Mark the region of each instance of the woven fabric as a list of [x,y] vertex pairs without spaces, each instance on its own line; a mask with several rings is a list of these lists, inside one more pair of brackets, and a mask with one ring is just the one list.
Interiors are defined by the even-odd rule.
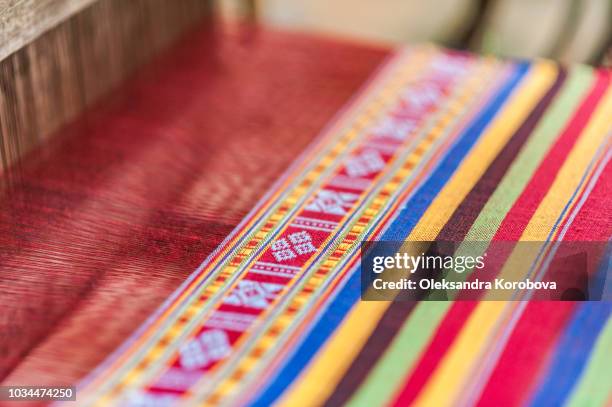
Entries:
[[72,385],[88,374],[137,329],[244,218],[266,191],[386,57],[388,49],[267,30],[253,26],[239,27],[218,24],[199,27],[95,106],[26,157],[10,174],[2,174],[3,189],[0,204],[0,375],[1,385]]
[[266,194],[244,220],[142,326],[81,385],[78,398],[81,403],[161,405],[177,403],[255,405],[375,405],[384,404],[436,406],[461,404],[502,405],[604,405],[610,402],[612,377],[606,362],[612,357],[612,304],[605,302],[520,302],[486,301],[360,302],[359,269],[361,240],[608,241],[612,231],[611,194],[612,92],[610,73],[582,66],[565,69],[546,61],[528,63],[476,57],[426,46],[398,50],[341,113]]

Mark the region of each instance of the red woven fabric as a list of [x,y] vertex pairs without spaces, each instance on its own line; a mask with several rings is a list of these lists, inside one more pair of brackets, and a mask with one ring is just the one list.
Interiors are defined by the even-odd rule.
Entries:
[[361,85],[386,55],[387,50],[265,31],[249,27],[216,26],[191,33],[182,43],[136,74],[131,81],[58,135],[52,143],[31,154],[15,173],[13,184],[2,197],[0,212],[0,375],[3,384],[70,384],[89,372],[137,328],[230,232],[259,199],[262,194]]

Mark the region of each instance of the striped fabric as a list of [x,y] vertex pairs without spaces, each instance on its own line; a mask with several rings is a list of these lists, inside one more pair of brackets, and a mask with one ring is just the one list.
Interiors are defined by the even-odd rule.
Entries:
[[582,66],[565,69],[545,60],[532,63],[500,61],[425,46],[398,50],[217,249],[152,317],[80,386],[78,397],[81,404],[174,405],[180,401],[195,405],[385,405],[551,405],[600,406],[612,404],[612,306],[609,302],[475,301],[369,302],[360,300],[360,242],[365,240],[466,241],[607,241],[612,233],[612,92],[610,73]]

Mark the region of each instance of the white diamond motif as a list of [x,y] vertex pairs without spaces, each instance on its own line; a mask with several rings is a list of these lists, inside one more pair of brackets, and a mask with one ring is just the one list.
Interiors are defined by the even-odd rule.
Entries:
[[293,259],[300,255],[311,253],[316,251],[316,247],[312,243],[312,237],[305,231],[301,231],[290,234],[287,238],[282,238],[274,242],[271,246],[271,252],[277,261],[281,262]]
[[345,166],[346,171],[350,177],[360,177],[369,175],[377,172],[384,168],[385,163],[377,151],[367,150],[360,154],[349,159]]
[[350,193],[332,191],[330,190],[320,190],[314,200],[306,206],[307,210],[343,216],[347,213],[347,209],[351,207],[353,202],[358,198],[358,195]]

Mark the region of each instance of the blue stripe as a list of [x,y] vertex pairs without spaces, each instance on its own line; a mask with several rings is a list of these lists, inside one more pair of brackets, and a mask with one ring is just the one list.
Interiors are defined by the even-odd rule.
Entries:
[[608,241],[602,255],[602,259],[596,274],[594,278],[589,283],[589,300],[612,301],[612,241]]
[[[380,240],[391,241],[400,241],[406,238],[427,209],[435,197],[444,186],[494,117],[500,110],[510,95],[529,69],[529,64],[520,62],[506,83],[491,102],[471,124],[445,157],[431,174],[427,180],[408,201]],[[295,379],[328,338],[337,328],[350,310],[360,297],[360,273],[357,269],[351,276],[347,283],[331,303],[313,328],[283,367],[252,402],[252,406],[267,406],[272,404],[287,388]]]
[[605,302],[583,302],[571,321],[558,345],[544,380],[531,401],[530,406],[555,405],[562,405],[564,401],[570,394],[585,367],[596,340],[612,312],[612,304]]

